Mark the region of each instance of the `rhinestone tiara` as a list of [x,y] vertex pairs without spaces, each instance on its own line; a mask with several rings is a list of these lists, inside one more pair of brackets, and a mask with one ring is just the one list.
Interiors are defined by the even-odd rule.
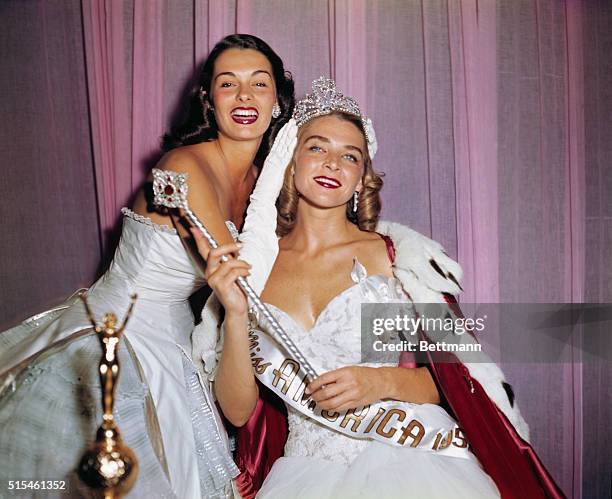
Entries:
[[331,79],[322,76],[312,82],[312,93],[305,96],[305,98],[297,102],[293,112],[293,116],[299,128],[314,118],[330,114],[335,111],[343,112],[361,119],[365,131],[368,144],[375,140],[370,131],[371,126],[366,118],[361,112],[357,103],[353,98],[343,95],[336,87],[335,82]]

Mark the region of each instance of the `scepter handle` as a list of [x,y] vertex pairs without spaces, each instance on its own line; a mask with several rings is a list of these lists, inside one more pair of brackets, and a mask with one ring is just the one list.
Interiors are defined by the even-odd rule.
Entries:
[[[250,285],[244,276],[237,277],[237,283],[251,301],[255,307],[263,316],[267,324],[272,330],[274,336],[278,339],[288,352],[302,367],[307,377],[308,381],[314,380],[317,376],[315,370],[284,330],[270,311]],[[202,233],[211,248],[217,248],[218,244],[212,235],[195,215],[187,206],[184,210],[187,217]],[[220,260],[227,262],[230,258],[226,255],[222,255]]]

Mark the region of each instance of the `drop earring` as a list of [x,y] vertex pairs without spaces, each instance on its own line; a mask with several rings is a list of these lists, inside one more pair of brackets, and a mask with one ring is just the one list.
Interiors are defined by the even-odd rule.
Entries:
[[281,115],[281,111],[280,107],[278,103],[276,103],[273,105],[272,112],[272,118],[276,119]]
[[353,205],[353,212],[357,212],[359,199],[358,198],[358,191],[356,191],[354,192]]

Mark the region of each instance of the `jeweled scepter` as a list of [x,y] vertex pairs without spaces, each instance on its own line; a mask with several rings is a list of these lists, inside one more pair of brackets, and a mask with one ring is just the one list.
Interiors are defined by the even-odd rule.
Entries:
[[[211,248],[217,248],[218,244],[203,224],[191,210],[188,205],[187,197],[188,189],[186,173],[180,173],[166,170],[152,169],[154,178],[153,185],[154,197],[153,202],[157,205],[169,208],[179,208],[183,210],[188,219],[203,235]],[[263,316],[269,326],[274,337],[302,367],[309,381],[314,380],[317,376],[314,369],[287,334],[244,277],[240,275],[237,279],[238,284],[256,308]],[[225,262],[230,259],[226,255],[222,255],[221,260]]]
[[103,421],[97,432],[95,443],[82,456],[78,469],[80,479],[91,488],[101,491],[105,499],[111,499],[124,496],[132,487],[138,474],[138,461],[132,450],[123,443],[119,430],[115,422],[113,412],[115,391],[120,373],[119,359],[117,354],[119,341],[130,317],[136,300],[136,295],[132,294],[130,305],[122,325],[117,329],[117,317],[112,313],[104,314],[102,326],[97,325],[86,299],[85,295],[80,295],[85,307],[88,318],[93,326],[102,347],[103,353],[99,366],[99,373],[102,391]]

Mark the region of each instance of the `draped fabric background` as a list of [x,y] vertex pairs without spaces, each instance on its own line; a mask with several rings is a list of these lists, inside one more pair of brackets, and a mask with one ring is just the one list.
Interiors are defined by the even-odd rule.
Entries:
[[[2,112],[0,198],[5,233],[0,240],[0,325],[6,326],[66,296],[95,279],[103,255],[111,255],[121,207],[128,204],[149,169],[160,158],[159,138],[177,114],[198,66],[215,43],[228,33],[245,32],[261,36],[280,54],[295,78],[298,97],[306,93],[313,78],[331,74],[345,93],[355,96],[374,122],[380,146],[374,167],[385,172],[384,218],[405,223],[441,242],[465,269],[464,302],[611,302],[612,294],[612,2],[608,0],[3,0],[0,4],[0,108]],[[609,497],[612,465],[612,436],[605,430],[612,419],[609,388],[612,377],[610,364],[504,365],[530,427],[534,446],[568,497]]]

